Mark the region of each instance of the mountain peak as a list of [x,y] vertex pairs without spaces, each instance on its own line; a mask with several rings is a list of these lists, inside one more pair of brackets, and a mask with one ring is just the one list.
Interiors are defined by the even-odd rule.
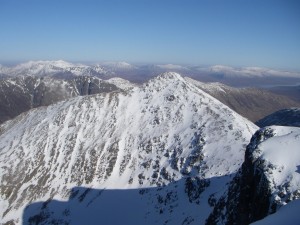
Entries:
[[183,77],[178,73],[174,72],[166,72],[161,74],[157,77],[160,79],[178,79],[184,81]]
[[[62,206],[63,210],[56,216],[60,217],[62,211],[68,212],[64,218],[72,220],[72,215],[78,215],[76,208],[86,213],[87,217],[92,218],[88,213],[106,204],[106,195],[110,205],[118,207],[113,211],[106,211],[106,216],[113,212],[121,213],[125,211],[129,214],[141,209],[138,214],[142,216],[140,220],[132,217],[126,217],[122,223],[127,224],[154,224],[152,217],[161,224],[170,219],[170,224],[175,224],[179,221],[186,221],[195,218],[195,223],[204,224],[208,211],[199,218],[198,214],[201,209],[207,207],[209,196],[216,192],[215,185],[225,186],[232,174],[237,171],[244,158],[243,148],[257,127],[211,97],[187,82],[177,73],[170,72],[162,74],[141,87],[133,88],[130,93],[116,92],[75,98],[47,107],[42,107],[1,125],[0,158],[0,178],[1,184],[15,187],[1,192],[0,210],[7,213],[0,218],[3,222],[20,219],[25,214],[23,224],[40,217],[35,215],[41,209],[41,216],[46,209],[51,217],[42,217],[44,225],[53,218],[52,205],[58,199],[75,203],[75,207],[69,207],[68,203]],[[129,193],[122,190],[122,196],[114,194],[110,197],[111,190],[125,189],[132,190],[129,197],[138,203],[129,209],[126,201],[120,208],[120,200]],[[52,201],[32,214],[30,209],[36,205],[29,205],[28,211],[22,212],[28,204],[39,201]],[[97,210],[94,220],[103,219]],[[18,166],[11,166],[16,162]]]

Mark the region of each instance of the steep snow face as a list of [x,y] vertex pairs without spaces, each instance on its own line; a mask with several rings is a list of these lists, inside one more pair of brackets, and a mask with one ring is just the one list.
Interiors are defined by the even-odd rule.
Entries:
[[[3,124],[0,128],[0,175],[1,191],[0,205],[2,221],[13,221],[17,224],[39,222],[44,224],[51,222],[77,224],[97,224],[102,221],[112,224],[124,223],[129,224],[203,224],[211,210],[207,200],[213,193],[216,200],[231,179],[231,175],[237,171],[243,161],[245,148],[252,134],[258,127],[240,116],[175,73],[165,73],[140,87],[136,87],[126,92],[118,92],[75,98],[52,106],[35,109]],[[117,223],[119,213],[125,216]],[[38,201],[46,201],[43,203],[34,203]]]

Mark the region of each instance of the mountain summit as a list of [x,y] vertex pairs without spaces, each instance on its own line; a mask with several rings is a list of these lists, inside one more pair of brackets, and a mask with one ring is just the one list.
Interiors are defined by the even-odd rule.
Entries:
[[243,162],[245,147],[257,127],[253,124],[175,73],[165,73],[140,87],[126,91],[78,97],[49,106],[34,109],[0,126],[0,167],[1,195],[0,204],[2,221],[17,224],[45,224],[49,223],[70,224],[99,224],[99,220],[105,224],[181,224],[204,223],[212,209],[209,202],[217,200],[226,185]]

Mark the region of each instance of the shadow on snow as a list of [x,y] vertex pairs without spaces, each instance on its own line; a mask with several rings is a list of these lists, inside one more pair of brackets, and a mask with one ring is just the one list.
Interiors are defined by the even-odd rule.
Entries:
[[76,224],[80,225],[87,224],[103,224],[107,225],[130,224],[191,224],[194,222],[205,221],[212,209],[212,205],[209,206],[208,199],[213,200],[214,192],[218,196],[224,192],[225,185],[233,174],[229,176],[224,176],[207,179],[201,179],[197,177],[185,177],[178,181],[171,182],[166,186],[135,189],[95,189],[83,187],[75,187],[70,190],[69,200],[65,201],[61,201],[50,199],[44,202],[38,202],[27,205],[23,213],[23,225],[40,224]]

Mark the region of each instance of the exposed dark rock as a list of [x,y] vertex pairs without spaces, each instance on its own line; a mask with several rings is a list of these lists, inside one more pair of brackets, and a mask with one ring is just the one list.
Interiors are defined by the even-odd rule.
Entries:
[[274,136],[272,129],[262,129],[255,133],[246,149],[245,156],[245,160],[241,168],[234,178],[231,182],[226,195],[220,198],[206,222],[206,224],[218,224],[218,223],[231,225],[246,225],[263,218],[270,214],[275,212],[276,206],[274,207],[275,202],[271,202],[272,198],[272,188],[271,181],[266,177],[264,160],[256,157],[253,152],[261,142]]

